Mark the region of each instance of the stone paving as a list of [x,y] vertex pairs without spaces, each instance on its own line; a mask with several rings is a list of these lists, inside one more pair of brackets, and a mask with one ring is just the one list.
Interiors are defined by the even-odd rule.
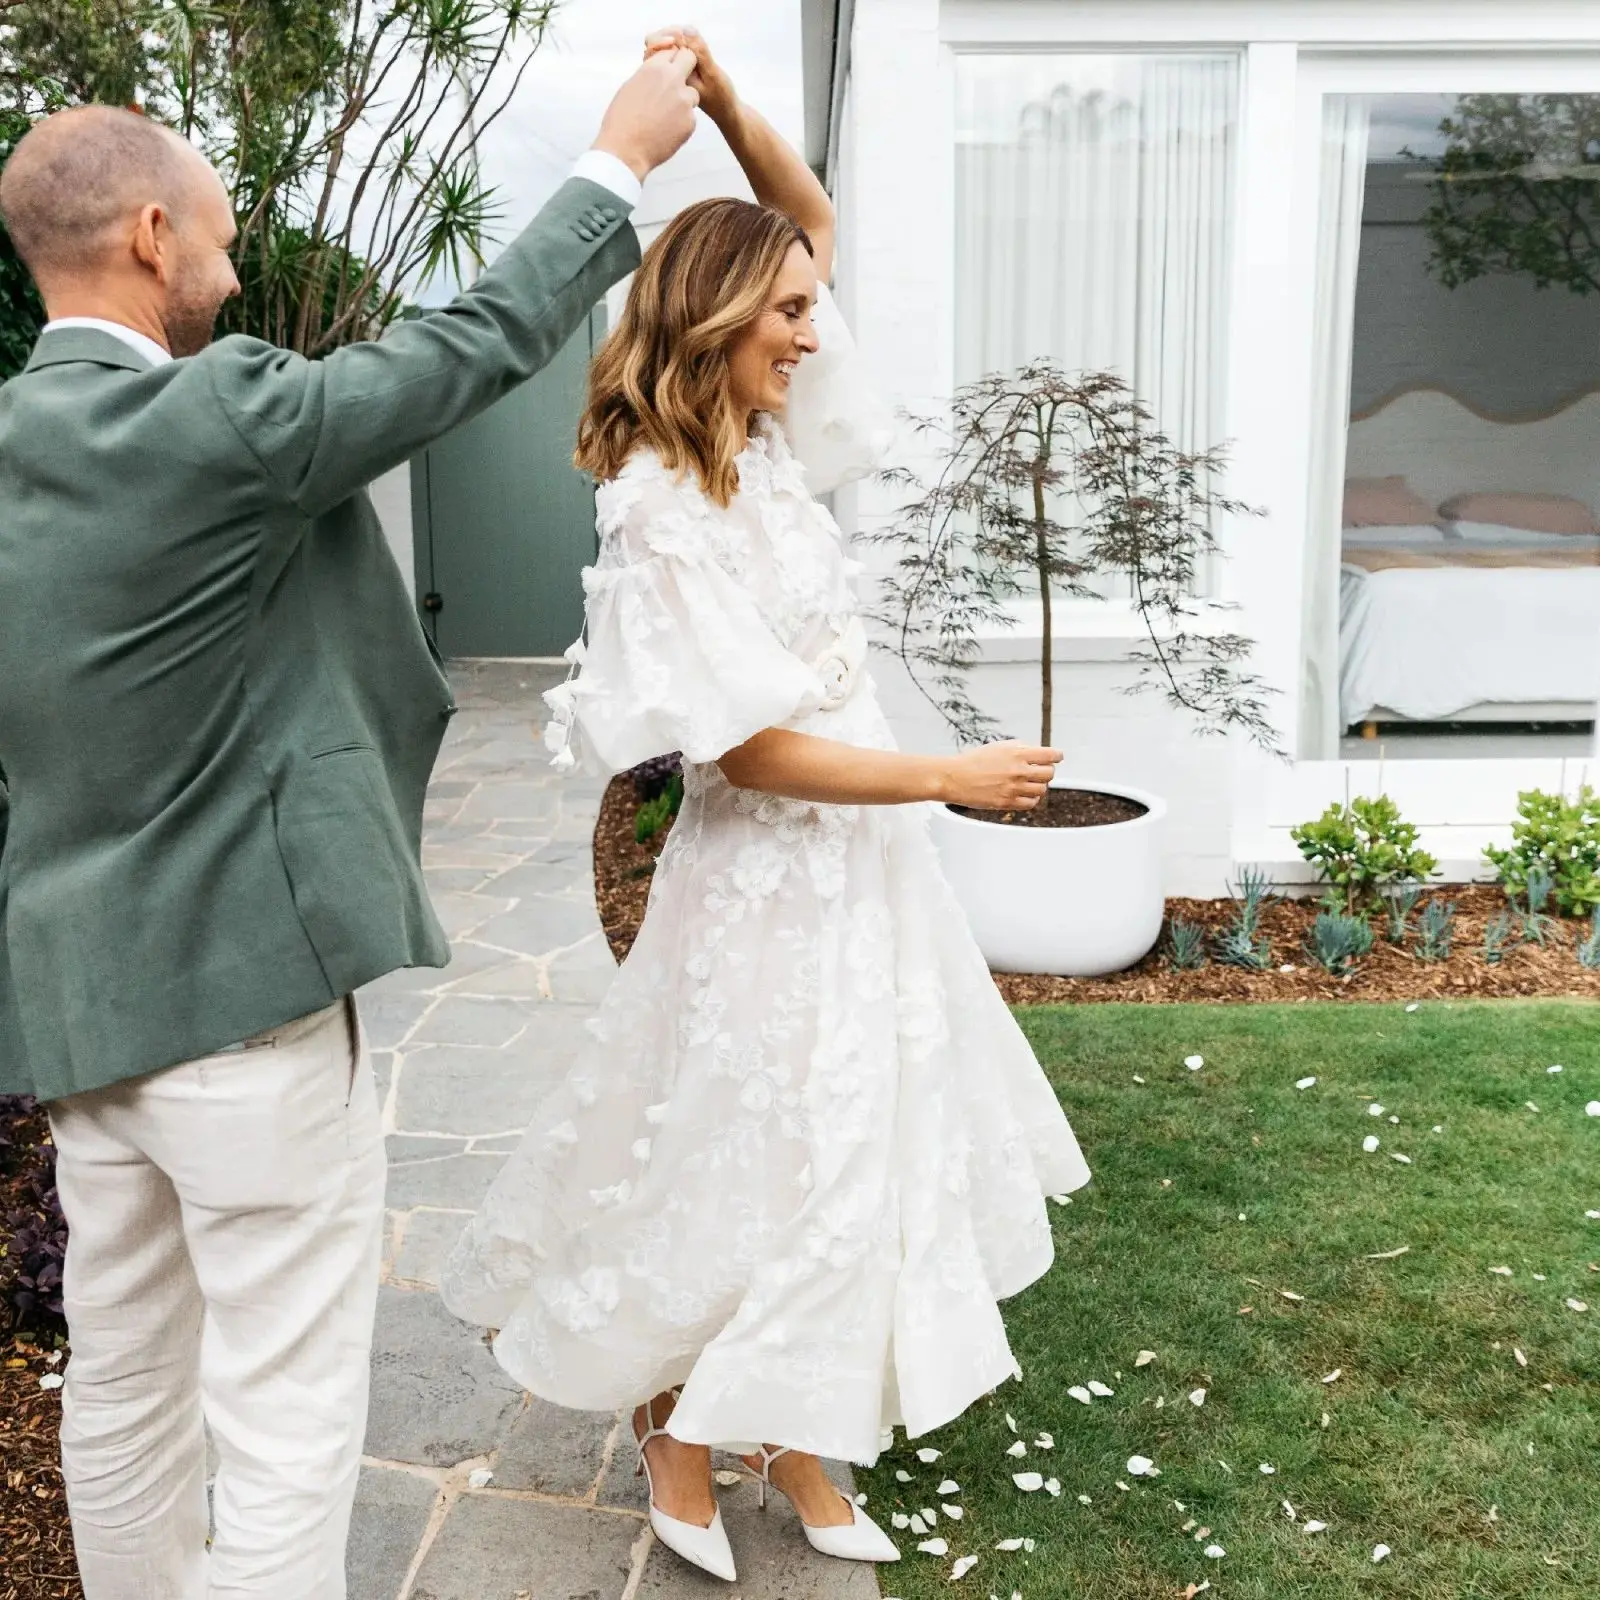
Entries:
[[538,737],[544,709],[538,693],[560,677],[557,667],[484,661],[453,667],[459,704],[427,801],[424,861],[435,904],[455,949],[451,967],[394,973],[361,993],[361,1010],[374,1050],[389,1152],[388,1227],[374,1349],[371,1413],[349,1555],[350,1600],[789,1600],[874,1600],[879,1589],[871,1569],[813,1555],[781,1496],[758,1514],[750,1481],[719,1490],[741,1580],[730,1586],[685,1566],[650,1535],[625,1417],[568,1412],[527,1396],[496,1364],[481,1332],[452,1318],[435,1293],[443,1259],[539,1101],[578,1048],[584,1024],[615,969],[593,906],[590,841],[602,786],[596,780],[551,772]]

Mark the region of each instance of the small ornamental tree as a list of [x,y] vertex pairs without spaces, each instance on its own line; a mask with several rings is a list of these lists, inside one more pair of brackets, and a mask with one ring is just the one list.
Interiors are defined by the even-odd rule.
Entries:
[[1171,705],[1193,713],[1201,732],[1239,731],[1269,751],[1277,748],[1265,701],[1273,691],[1246,667],[1253,642],[1235,633],[1202,628],[1194,588],[1202,561],[1219,552],[1212,525],[1220,514],[1249,511],[1214,488],[1223,468],[1222,452],[1187,453],[1173,446],[1121,378],[1105,371],[1071,376],[1044,360],[1012,373],[987,376],[956,391],[949,422],[917,420],[917,431],[936,442],[933,482],[901,469],[883,476],[912,495],[890,525],[866,537],[897,553],[874,618],[889,634],[917,687],[965,743],[979,742],[999,731],[971,697],[967,680],[978,654],[978,634],[1013,624],[1005,602],[1032,593],[1041,605],[1039,742],[1052,745],[1054,602],[1059,596],[1096,597],[1095,576],[1125,577],[1148,640],[1134,655],[1140,670],[1130,692],[1157,688]]

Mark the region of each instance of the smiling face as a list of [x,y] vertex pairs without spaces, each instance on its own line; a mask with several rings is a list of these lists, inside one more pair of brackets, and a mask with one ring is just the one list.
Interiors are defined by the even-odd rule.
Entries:
[[786,408],[792,375],[801,360],[819,347],[811,316],[819,285],[812,257],[798,240],[789,249],[769,293],[766,306],[728,349],[729,380],[736,407],[746,415],[759,411],[781,412]]

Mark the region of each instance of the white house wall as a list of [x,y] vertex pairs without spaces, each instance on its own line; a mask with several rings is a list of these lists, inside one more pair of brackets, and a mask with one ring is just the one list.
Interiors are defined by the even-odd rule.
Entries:
[[[836,162],[842,229],[848,235],[838,285],[864,355],[893,401],[914,411],[937,412],[949,402],[954,356],[952,63],[956,49],[1231,47],[1242,51],[1242,116],[1231,311],[1228,436],[1233,441],[1228,491],[1269,513],[1229,526],[1221,596],[1237,608],[1229,624],[1257,641],[1253,668],[1285,690],[1275,702],[1285,748],[1294,749],[1297,731],[1315,195],[1297,180],[1297,141],[1306,127],[1305,63],[1368,58],[1374,46],[1402,62],[1418,47],[1469,48],[1491,63],[1515,54],[1553,59],[1575,42],[1600,49],[1600,4],[1483,0],[1255,0],[944,0],[857,0],[847,125]],[[1284,764],[1234,743],[1199,738],[1155,697],[1128,697],[1130,631],[1125,622],[1067,635],[1058,646],[1056,741],[1067,751],[1066,775],[1139,784],[1169,797],[1168,886],[1170,894],[1220,894],[1238,863],[1261,860],[1287,878],[1297,857],[1286,830],[1346,791],[1369,792],[1376,776],[1373,762]],[[1517,786],[1558,777],[1529,763],[1436,763],[1416,761],[1385,775],[1390,793],[1404,789],[1438,853],[1470,866],[1485,839],[1503,834]],[[973,681],[978,700],[1010,729],[1030,737],[1037,718],[1037,670],[1026,633],[990,643]],[[904,744],[934,745],[947,735],[891,662],[879,661],[886,701]],[[871,529],[894,510],[895,498],[879,484],[860,485],[837,505],[846,528]]]

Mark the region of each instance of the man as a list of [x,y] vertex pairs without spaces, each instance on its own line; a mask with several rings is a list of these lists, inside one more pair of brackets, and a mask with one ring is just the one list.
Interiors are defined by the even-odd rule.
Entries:
[[[31,130],[0,177],[0,211],[51,318],[25,371],[0,391],[0,1089],[49,1101],[62,1202],[71,1230],[65,1297],[73,1349],[64,1394],[63,1469],[87,1600],[337,1600],[362,1441],[383,1211],[384,1159],[373,1083],[349,995],[390,969],[449,960],[418,865],[424,788],[453,705],[362,486],[537,372],[640,253],[628,216],[646,173],[680,147],[694,126],[693,56],[684,50],[649,61],[611,103],[594,150],[500,261],[451,306],[316,363],[243,337],[208,346],[217,310],[238,288],[228,254],[235,228],[222,182],[190,146],[135,114],[97,106],[60,113]],[[203,1422],[219,1455],[210,1554]]]

